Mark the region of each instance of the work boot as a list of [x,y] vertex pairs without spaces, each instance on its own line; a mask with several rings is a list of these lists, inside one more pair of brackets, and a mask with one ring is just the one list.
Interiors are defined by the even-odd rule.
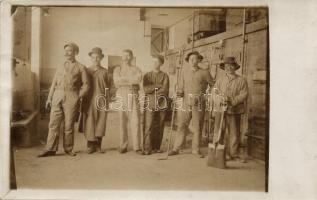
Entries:
[[178,155],[180,153],[177,151],[173,150],[167,154],[169,155],[167,156],[171,156]]
[[37,156],[38,157],[44,157],[55,156],[56,152],[57,151],[43,151],[42,153]]
[[95,142],[96,151],[99,153],[105,153],[104,149],[103,151],[101,147],[102,142],[102,138],[100,137],[98,137],[96,143]]
[[153,149],[153,153],[162,153],[164,152],[159,149],[155,149],[154,151]]
[[73,157],[77,155],[75,152],[71,151],[66,151],[65,153],[70,156]]
[[127,153],[127,149],[126,148],[122,149],[120,148],[118,151],[120,154]]
[[204,158],[204,155],[200,153],[202,152],[198,151],[192,151],[192,154],[200,158]]
[[87,141],[87,152],[88,154],[92,154],[92,153],[96,152],[95,146],[94,142],[95,143],[94,141]]
[[142,150],[140,149],[139,149],[134,152],[140,155],[144,155]]
[[95,148],[88,148],[87,151],[88,154],[91,154],[97,151],[96,150]]
[[153,153],[150,151],[145,151],[144,150],[143,155],[151,155]]

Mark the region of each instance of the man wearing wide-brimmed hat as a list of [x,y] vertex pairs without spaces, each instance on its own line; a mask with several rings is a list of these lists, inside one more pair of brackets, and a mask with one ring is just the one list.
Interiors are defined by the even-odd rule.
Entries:
[[178,82],[177,96],[183,97],[183,104],[182,108],[180,108],[178,117],[179,117],[178,129],[173,149],[168,155],[175,155],[179,154],[180,149],[185,140],[186,133],[189,125],[190,120],[192,120],[193,128],[192,150],[192,154],[202,157],[200,150],[200,145],[204,118],[205,108],[205,100],[204,96],[206,92],[208,85],[212,88],[213,81],[209,71],[205,69],[201,69],[198,65],[203,59],[203,56],[199,54],[199,52],[195,51],[188,54],[185,59],[189,65],[183,69]]
[[78,62],[75,58],[79,52],[79,48],[77,44],[71,42],[64,45],[65,55],[66,60],[62,66],[58,68],[55,74],[49,93],[46,104],[46,108],[51,107],[50,115],[49,130],[45,151],[40,154],[39,157],[54,156],[58,148],[59,134],[63,120],[64,122],[63,138],[64,140],[64,149],[65,153],[71,156],[75,156],[77,154],[73,152],[74,138],[74,123],[78,117],[79,105],[79,100],[87,94],[89,87],[89,83],[85,66]]
[[[228,136],[221,138],[220,143],[224,143],[223,142],[226,137],[226,146],[228,148],[227,155],[227,159],[238,159],[239,136],[240,134],[240,120],[241,116],[245,111],[245,102],[247,98],[248,94],[248,88],[246,79],[240,76],[235,73],[240,67],[237,63],[234,57],[226,57],[220,65],[220,68],[225,71],[225,74],[216,81],[214,88],[217,93],[225,96],[228,106],[225,116],[225,124],[223,127],[223,131],[227,127],[228,132]],[[220,113],[215,112],[215,128],[214,141],[216,140],[220,122]]]
[[88,76],[91,84],[91,88],[85,98],[83,98],[82,107],[82,111],[81,109],[83,120],[79,125],[81,130],[82,129],[87,140],[87,153],[90,154],[96,152],[100,153],[104,153],[101,147],[102,145],[102,137],[105,135],[106,127],[107,112],[109,104],[109,91],[111,87],[111,82],[108,75],[108,70],[101,66],[101,62],[104,57],[104,55],[101,48],[95,47],[87,54],[91,57],[92,65],[87,68]]

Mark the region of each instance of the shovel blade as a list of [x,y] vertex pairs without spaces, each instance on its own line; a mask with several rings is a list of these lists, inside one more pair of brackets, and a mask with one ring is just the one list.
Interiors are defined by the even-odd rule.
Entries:
[[226,168],[226,161],[225,157],[226,149],[224,145],[218,144],[217,146],[213,144],[209,144],[208,149],[208,154],[207,165],[212,167],[224,169]]

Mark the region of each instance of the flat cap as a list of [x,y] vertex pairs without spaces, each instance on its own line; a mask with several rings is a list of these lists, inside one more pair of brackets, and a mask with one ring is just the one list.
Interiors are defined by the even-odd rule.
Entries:
[[79,48],[77,44],[73,42],[70,42],[64,45],[64,49],[68,46],[72,48],[76,53],[77,51],[77,55],[79,52]]

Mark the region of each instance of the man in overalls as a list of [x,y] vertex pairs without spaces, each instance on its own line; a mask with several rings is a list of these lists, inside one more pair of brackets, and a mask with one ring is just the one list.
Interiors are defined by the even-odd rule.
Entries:
[[49,93],[46,104],[46,108],[52,107],[50,113],[49,132],[47,138],[47,143],[45,149],[38,157],[54,156],[58,150],[59,134],[63,121],[64,123],[63,137],[64,141],[64,149],[65,153],[71,156],[77,156],[73,151],[74,141],[74,123],[78,117],[79,109],[79,100],[86,95],[89,89],[89,85],[85,66],[78,62],[75,57],[79,52],[79,47],[74,43],[69,43],[64,46],[66,60],[63,66],[58,68],[55,74]]

